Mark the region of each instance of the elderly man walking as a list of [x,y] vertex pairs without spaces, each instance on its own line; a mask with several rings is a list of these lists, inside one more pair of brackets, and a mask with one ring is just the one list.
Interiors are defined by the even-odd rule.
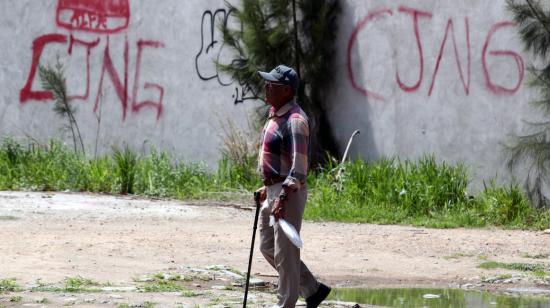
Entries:
[[279,276],[278,289],[278,307],[294,307],[300,294],[306,299],[307,307],[317,307],[327,297],[331,290],[328,286],[318,282],[306,266],[300,259],[300,251],[291,241],[277,223],[270,227],[269,216],[273,215],[276,220],[283,218],[295,227],[299,233],[301,227],[302,219],[307,198],[307,188],[306,179],[308,168],[309,126],[307,116],[297,103],[295,98],[299,85],[299,77],[293,69],[283,65],[279,65],[270,72],[257,72],[265,81],[266,102],[271,106],[268,119],[263,129],[259,157],[259,168],[263,181],[264,186],[258,190],[261,196],[261,201],[268,200],[267,206],[261,207],[260,234],[260,249],[265,258],[277,271]]

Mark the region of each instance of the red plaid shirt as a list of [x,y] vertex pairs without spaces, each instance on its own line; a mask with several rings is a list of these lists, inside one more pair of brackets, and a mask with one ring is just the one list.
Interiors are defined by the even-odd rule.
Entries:
[[293,100],[283,106],[277,111],[272,107],[269,112],[269,116],[262,132],[261,143],[261,147],[259,155],[259,167],[261,176],[264,180],[277,177],[282,177],[286,178],[282,184],[296,190],[306,183],[308,164],[309,130],[308,117],[296,102]]

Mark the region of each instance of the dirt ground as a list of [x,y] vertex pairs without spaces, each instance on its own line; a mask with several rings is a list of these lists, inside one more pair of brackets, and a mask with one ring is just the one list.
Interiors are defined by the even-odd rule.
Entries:
[[[188,306],[212,304],[212,296],[219,295],[212,283],[206,284],[212,293],[191,298],[168,294],[164,295],[134,292],[105,292],[85,294],[70,302],[71,296],[65,294],[55,295],[30,291],[38,283],[57,283],[69,277],[83,277],[114,286],[134,286],[140,277],[162,273],[182,272],[189,269],[220,265],[246,273],[254,213],[250,205],[201,201],[192,203],[168,200],[153,200],[122,196],[64,193],[0,192],[0,279],[14,278],[24,290],[19,292],[24,302],[32,302],[40,306],[40,298],[46,296],[50,303],[69,303],[84,306],[132,304],[150,301],[159,304]],[[549,266],[550,234],[540,231],[501,230],[497,229],[453,229],[445,230],[386,225],[352,224],[305,221],[300,234],[303,240],[302,259],[321,280],[333,286],[346,287],[453,287],[499,290],[531,288],[550,292],[548,281],[521,272],[499,269],[486,270],[476,267],[484,261],[539,263]],[[276,273],[263,259],[258,249],[257,239],[252,272],[255,277],[274,283]],[[240,290],[223,293],[239,302]],[[9,295],[0,295],[0,303],[10,307]],[[275,299],[273,293],[266,292],[265,302]],[[189,286],[199,290],[206,287],[196,283]],[[263,292],[253,292],[253,297],[262,297]],[[540,258],[527,258],[536,255]]]

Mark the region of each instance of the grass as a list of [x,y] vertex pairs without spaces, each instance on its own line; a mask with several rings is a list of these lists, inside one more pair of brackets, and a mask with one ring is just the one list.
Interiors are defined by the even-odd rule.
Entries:
[[20,296],[12,296],[9,301],[12,302],[20,302],[22,301],[22,297]]
[[32,289],[33,291],[44,292],[55,292],[78,293],[97,292],[101,292],[101,287],[106,285],[80,276],[75,277],[69,277],[64,279],[61,283],[51,284],[44,283],[38,278],[36,282],[38,286]]
[[184,292],[188,291],[183,285],[176,283],[179,281],[185,281],[185,277],[183,277],[179,274],[175,275],[161,273],[157,273],[152,277],[153,281],[145,282],[136,288],[141,292]]
[[447,260],[456,259],[467,257],[472,257],[475,255],[467,253],[459,252],[460,253],[455,253],[448,256],[444,256],[443,259]]
[[181,293],[182,298],[183,297],[195,297],[201,295],[191,290],[186,290]]
[[144,292],[179,292],[186,291],[186,288],[184,286],[180,285],[173,281],[156,281],[152,282],[149,282],[145,283],[137,288],[139,291]]
[[367,162],[360,160],[340,166],[331,166],[309,177],[308,181],[311,192],[305,216],[309,220],[332,220],[350,222],[364,222],[382,224],[403,224],[440,228],[498,226],[509,228],[524,228],[543,229],[550,226],[550,211],[536,211],[516,184],[505,187],[499,187],[493,182],[476,196],[470,196],[467,191],[469,180],[467,170],[463,165],[459,164],[453,166],[437,162],[433,156],[425,156],[416,161],[393,159],[384,159],[374,162]]
[[78,276],[76,277],[70,277],[65,280],[65,285],[62,291],[75,293],[80,292],[92,292],[99,291],[98,286],[99,288],[100,284],[90,279],[83,278],[83,277]]
[[0,282],[0,294],[8,292],[16,292],[21,290],[21,287],[17,284],[15,279],[11,278],[7,279],[1,279]]
[[17,220],[20,218],[18,217],[6,215],[7,216],[1,216],[0,214],[0,221],[10,221]]
[[544,272],[546,267],[541,264],[519,263],[504,263],[493,261],[486,261],[479,265],[478,268],[489,269],[495,269],[497,268],[513,270],[528,272]]
[[[451,165],[438,161],[432,156],[426,156],[414,161],[395,158],[386,158],[371,162],[359,160],[341,165],[329,165],[322,169],[312,171],[308,177],[309,197],[304,217],[309,220],[386,224],[401,224],[439,228],[496,226],[504,228],[541,229],[550,228],[550,210],[535,210],[518,185],[499,186],[491,180],[484,190],[473,196],[467,192],[469,177],[467,168],[461,164]],[[186,200],[195,199],[238,200],[250,203],[252,192],[262,184],[257,173],[255,154],[245,151],[223,151],[217,170],[213,171],[203,164],[186,162],[170,154],[152,149],[148,153],[137,154],[127,147],[115,151],[112,155],[90,159],[53,140],[46,145],[31,143],[26,144],[7,139],[0,144],[0,190],[71,191],[81,191],[116,194],[121,193]]]

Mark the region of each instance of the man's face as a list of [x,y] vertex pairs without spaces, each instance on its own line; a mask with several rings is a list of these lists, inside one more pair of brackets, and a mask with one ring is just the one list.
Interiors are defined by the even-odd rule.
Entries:
[[292,92],[292,88],[288,85],[276,82],[266,81],[265,86],[266,98],[266,102],[271,105],[277,107],[291,99],[293,94]]

